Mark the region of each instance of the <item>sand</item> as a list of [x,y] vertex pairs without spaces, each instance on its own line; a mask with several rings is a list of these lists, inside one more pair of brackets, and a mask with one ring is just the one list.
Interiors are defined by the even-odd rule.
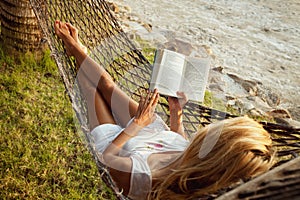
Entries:
[[278,101],[270,106],[274,109],[288,109],[296,119],[300,119],[298,112],[300,112],[300,20],[300,2],[297,0],[288,0],[284,1],[274,0],[242,0],[238,1],[232,0],[175,0],[171,1],[167,0],[114,0],[116,3],[129,6],[133,15],[150,24],[153,31],[158,31],[165,32],[169,30],[174,32],[180,37],[186,38],[193,44],[209,46],[215,56],[215,67],[222,66],[226,73],[235,74],[240,78],[258,83],[272,93],[278,95]]

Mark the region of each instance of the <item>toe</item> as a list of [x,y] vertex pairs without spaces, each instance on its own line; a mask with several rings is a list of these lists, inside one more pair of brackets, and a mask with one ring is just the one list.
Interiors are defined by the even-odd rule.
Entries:
[[74,27],[74,26],[69,23],[66,23],[66,24],[70,31],[72,36],[76,42],[79,42],[78,33],[78,29]]
[[60,23],[60,21],[56,20],[54,26],[55,31],[56,35],[59,35]]
[[55,33],[60,39],[64,39],[66,37],[71,34],[70,31],[70,30],[65,23],[61,22],[57,20],[56,20],[54,25]]

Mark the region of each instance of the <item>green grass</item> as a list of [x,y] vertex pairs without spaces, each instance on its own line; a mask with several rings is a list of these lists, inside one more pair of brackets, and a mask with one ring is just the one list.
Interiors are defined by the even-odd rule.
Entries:
[[1,135],[0,140],[0,199],[111,199],[112,196],[108,189],[103,185],[92,157],[81,140],[76,130],[71,105],[55,65],[50,57],[49,51],[46,51],[38,61],[33,53],[27,53],[16,60],[3,54],[5,53],[0,49],[0,131]]

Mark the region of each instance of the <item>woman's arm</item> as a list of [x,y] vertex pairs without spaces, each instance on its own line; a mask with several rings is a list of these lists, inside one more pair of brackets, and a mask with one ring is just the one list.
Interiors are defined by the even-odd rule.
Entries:
[[173,131],[178,133],[183,136],[184,136],[184,127],[182,121],[182,109],[179,110],[175,109],[170,109],[170,127],[171,131]]
[[107,147],[103,154],[105,156],[110,156],[114,155],[114,156],[118,155],[120,150],[127,141],[133,137],[135,137],[141,129],[153,122],[155,118],[154,113],[156,106],[158,102],[159,95],[156,89],[154,92],[148,92],[148,93],[146,97],[147,98],[141,97],[136,115],[132,123],[129,124],[112,142],[112,144]]
[[159,96],[157,90],[154,90],[154,92],[149,92],[145,98],[141,97],[139,104],[138,110],[134,119],[133,122],[128,125],[112,142],[106,149],[103,153],[103,161],[110,169],[110,173],[115,181],[119,187],[124,189],[124,193],[126,194],[129,192],[130,184],[130,177],[132,165],[132,160],[128,157],[120,157],[119,153],[126,142],[133,137],[135,137],[141,129],[153,122],[155,118],[154,112],[157,104]]
[[140,127],[138,126],[133,122],[123,130],[117,137],[106,149],[103,153],[102,157],[102,161],[105,165],[109,167],[110,174],[118,187],[122,190],[125,195],[128,195],[130,189],[130,185],[132,166],[132,162],[130,158],[128,157],[121,157],[120,158],[119,153],[125,143],[131,138],[135,136],[136,136],[140,129]]
[[178,96],[180,96],[183,98],[179,99],[175,97],[170,97],[168,98],[170,114],[170,127],[171,131],[177,132],[185,138],[188,139],[187,136],[184,131],[184,127],[182,122],[183,118],[182,113],[183,115],[183,107],[186,103],[188,100],[186,96],[183,92],[177,92]]

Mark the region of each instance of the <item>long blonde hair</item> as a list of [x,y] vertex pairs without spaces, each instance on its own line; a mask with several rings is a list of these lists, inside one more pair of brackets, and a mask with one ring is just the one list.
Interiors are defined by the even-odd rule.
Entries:
[[[191,199],[211,193],[215,192],[222,188],[226,187],[242,179],[249,178],[256,176],[270,169],[274,160],[274,152],[272,148],[272,142],[269,133],[258,123],[247,117],[236,117],[238,118],[227,119],[208,126],[202,129],[196,133],[187,149],[186,149],[178,160],[178,168],[174,169],[167,177],[163,177],[153,186],[152,191],[148,194],[148,199]],[[205,145],[209,150],[205,150],[201,149],[201,145]],[[206,145],[210,143],[212,147]]]

